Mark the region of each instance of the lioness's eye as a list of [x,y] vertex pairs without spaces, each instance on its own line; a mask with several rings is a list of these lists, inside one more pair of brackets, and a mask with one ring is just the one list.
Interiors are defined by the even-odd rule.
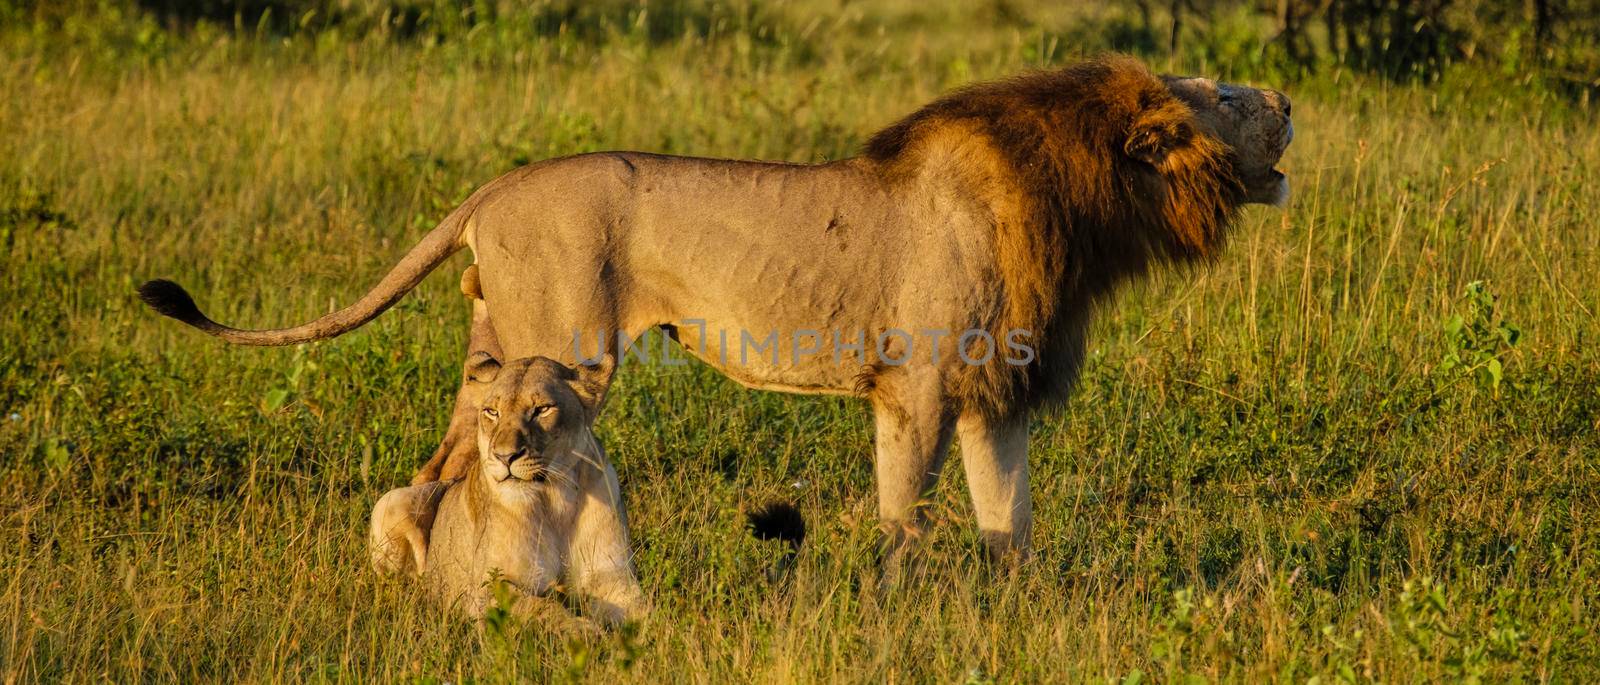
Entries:
[[495,409],[486,407],[482,411],[484,416],[492,420],[496,420],[499,416],[499,412]]

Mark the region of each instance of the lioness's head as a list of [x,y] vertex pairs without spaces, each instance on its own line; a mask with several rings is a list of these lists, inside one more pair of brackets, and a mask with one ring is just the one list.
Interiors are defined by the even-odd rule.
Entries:
[[575,467],[593,451],[591,430],[616,363],[609,355],[597,365],[570,367],[544,357],[523,358],[503,364],[484,353],[475,354],[469,369],[469,384],[478,384],[483,393],[478,421],[479,467],[492,483],[520,487],[537,487],[549,481],[573,484]]
[[1286,176],[1275,168],[1294,136],[1289,98],[1279,91],[1218,82],[1209,78],[1162,77],[1170,91],[1193,110],[1196,122],[1210,134],[1232,148],[1234,171],[1244,188],[1246,202],[1279,205],[1287,201],[1290,190]]

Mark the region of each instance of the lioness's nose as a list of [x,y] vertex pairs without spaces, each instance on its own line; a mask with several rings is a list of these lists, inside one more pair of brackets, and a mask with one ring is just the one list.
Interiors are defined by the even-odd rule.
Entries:
[[514,462],[519,459],[523,458],[527,455],[527,451],[525,447],[518,447],[515,451],[507,453],[495,452],[493,456],[496,460],[509,467]]

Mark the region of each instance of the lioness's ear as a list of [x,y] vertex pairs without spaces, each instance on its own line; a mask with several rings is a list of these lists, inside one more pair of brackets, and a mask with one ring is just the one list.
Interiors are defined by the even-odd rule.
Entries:
[[483,384],[491,383],[497,377],[502,365],[491,355],[483,351],[478,351],[471,355],[466,364],[467,379],[471,382]]
[[598,361],[582,362],[572,368],[577,378],[570,384],[586,411],[591,421],[598,416],[603,405],[610,382],[616,367],[616,357],[607,352]]
[[1161,166],[1170,153],[1188,144],[1194,136],[1194,129],[1189,120],[1189,114],[1179,105],[1173,103],[1145,110],[1136,116],[1129,129],[1124,148],[1127,155],[1132,158],[1154,166]]

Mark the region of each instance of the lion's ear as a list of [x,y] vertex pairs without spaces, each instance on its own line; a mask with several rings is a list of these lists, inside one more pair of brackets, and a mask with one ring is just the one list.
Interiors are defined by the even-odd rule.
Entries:
[[616,356],[606,352],[598,361],[584,361],[572,368],[577,378],[570,384],[588,414],[591,421],[598,416],[603,405],[616,365]]
[[1138,115],[1129,129],[1124,148],[1126,154],[1132,158],[1153,166],[1161,166],[1172,152],[1188,144],[1194,136],[1194,129],[1187,116],[1164,107],[1145,111]]
[[491,383],[497,376],[502,366],[493,356],[483,351],[479,351],[472,354],[469,358],[466,365],[467,379],[471,382],[483,384]]

